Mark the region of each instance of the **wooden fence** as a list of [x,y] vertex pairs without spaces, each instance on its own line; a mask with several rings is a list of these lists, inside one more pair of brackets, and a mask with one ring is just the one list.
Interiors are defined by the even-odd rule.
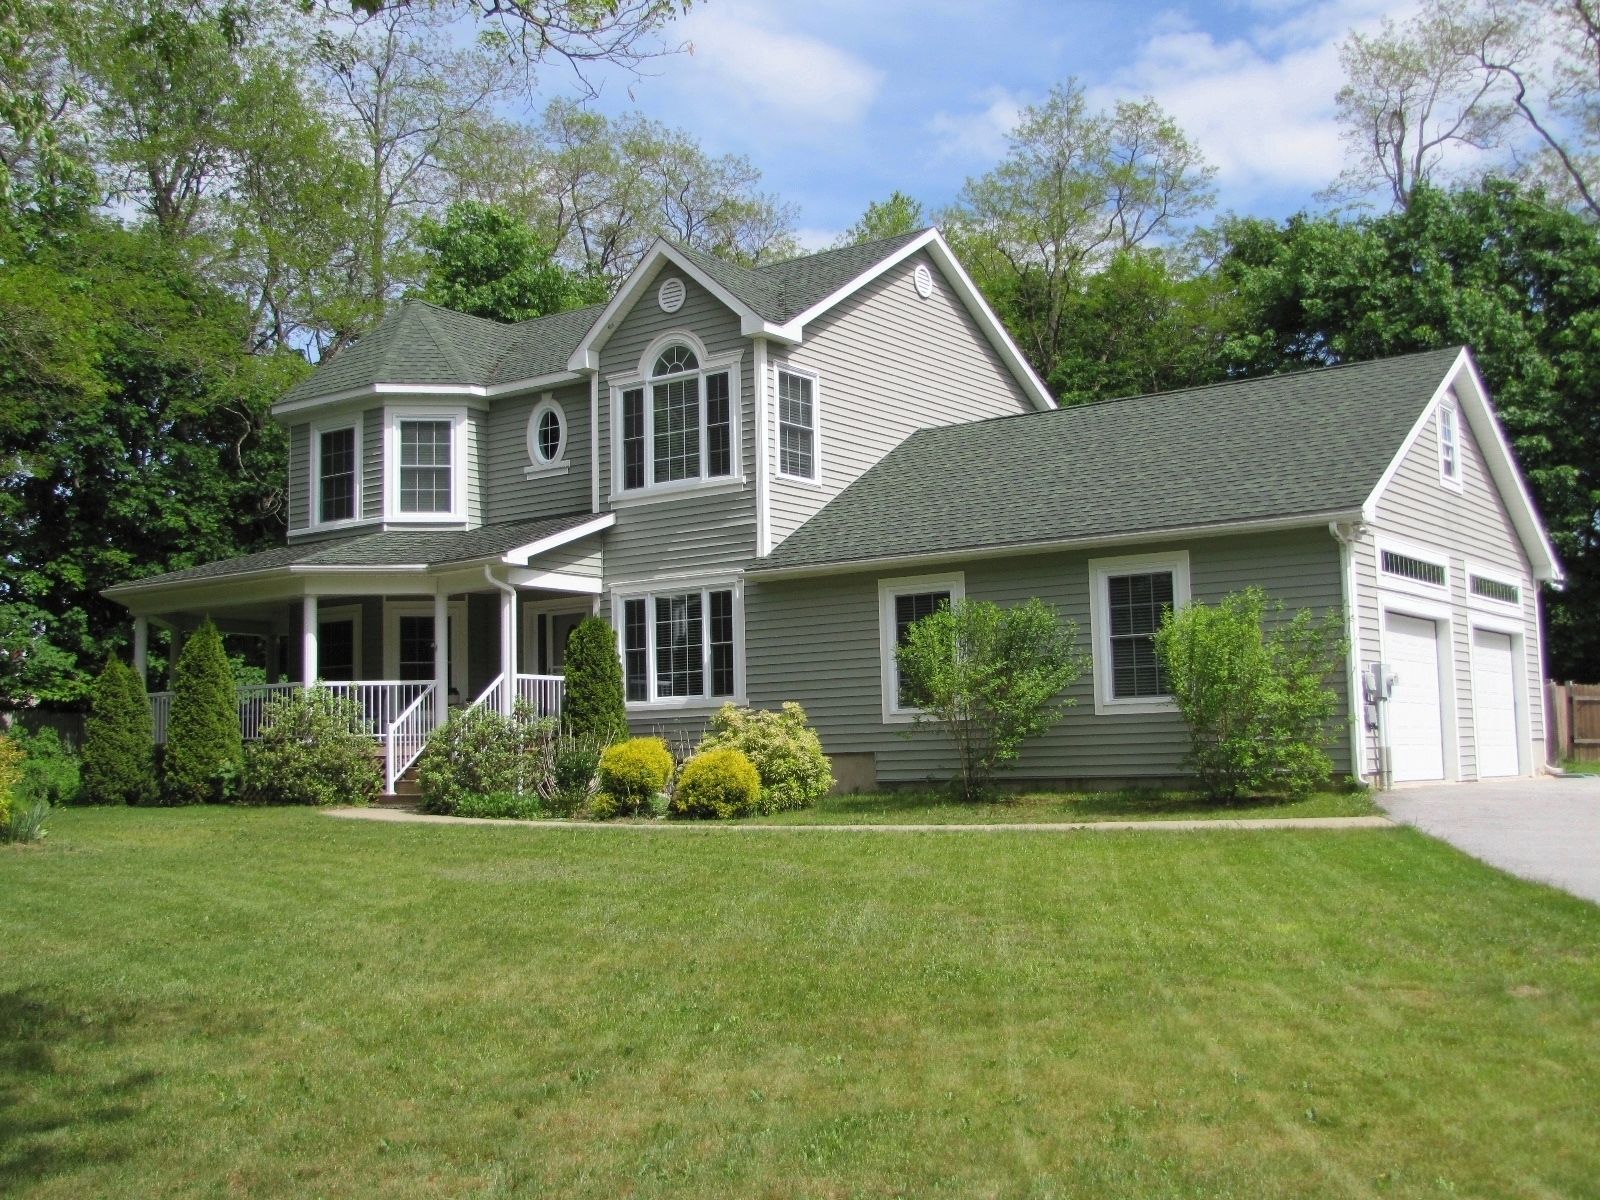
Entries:
[[1553,681],[1546,684],[1547,739],[1550,761],[1558,764],[1565,760],[1600,761],[1600,684],[1557,683]]

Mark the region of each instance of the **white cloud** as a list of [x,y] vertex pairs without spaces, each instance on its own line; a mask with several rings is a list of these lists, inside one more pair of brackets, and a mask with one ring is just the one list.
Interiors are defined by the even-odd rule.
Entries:
[[830,248],[841,237],[843,230],[833,228],[803,227],[796,230],[794,235],[801,251],[809,253]]
[[860,58],[817,37],[775,29],[772,22],[745,10],[738,15],[713,6],[695,9],[679,29],[692,45],[696,67],[716,77],[731,104],[753,103],[773,115],[833,127],[858,123],[863,119],[882,86],[883,73]]
[[1006,150],[1006,135],[1017,125],[1024,102],[1014,94],[1001,87],[989,87],[978,94],[977,99],[983,106],[977,110],[959,113],[938,112],[928,121],[928,127],[938,140],[938,154],[942,157],[988,162],[999,158]]

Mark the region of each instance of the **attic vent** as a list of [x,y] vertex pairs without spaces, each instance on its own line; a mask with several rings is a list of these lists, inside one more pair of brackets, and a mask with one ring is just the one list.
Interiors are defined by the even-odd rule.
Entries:
[[1383,573],[1434,587],[1444,587],[1446,583],[1446,571],[1444,565],[1390,550],[1384,550],[1381,555],[1381,568]]
[[934,283],[930,269],[924,264],[918,264],[913,273],[913,280],[916,291],[924,300],[933,297]]
[[663,282],[658,292],[658,302],[661,309],[667,313],[673,313],[679,310],[685,301],[686,293],[685,285],[680,278],[672,277]]
[[1472,574],[1470,578],[1470,590],[1474,595],[1497,602],[1514,605],[1520,603],[1520,591],[1518,585],[1493,578]]

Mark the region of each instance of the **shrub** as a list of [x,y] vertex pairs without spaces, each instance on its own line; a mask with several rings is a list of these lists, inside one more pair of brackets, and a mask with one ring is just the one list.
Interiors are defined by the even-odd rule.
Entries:
[[13,737],[0,735],[0,831],[8,830],[13,810],[23,777],[25,760],[25,754],[21,746]]
[[228,798],[241,773],[243,749],[235,685],[231,665],[216,627],[208,620],[186,641],[173,674],[173,694],[163,761],[162,801],[169,806],[221,801]]
[[563,730],[575,737],[600,739],[604,745],[626,738],[629,732],[625,708],[622,671],[614,629],[605,620],[592,616],[581,621],[569,637],[564,658],[565,687],[562,705]]
[[501,819],[536,819],[544,815],[544,810],[538,796],[530,793],[520,794],[502,792],[483,795],[472,795],[461,797],[454,814],[463,817]]
[[266,704],[259,738],[248,746],[245,758],[244,795],[250,802],[269,804],[366,805],[380,793],[383,780],[369,726],[365,722],[359,705],[352,699],[319,687],[275,695]]
[[47,820],[53,808],[48,800],[33,799],[17,806],[12,812],[8,822],[2,831],[6,841],[14,843],[31,843],[43,840]]
[[921,709],[916,721],[939,724],[953,744],[958,758],[957,788],[964,799],[976,799],[988,790],[995,772],[1016,762],[1023,742],[1047,730],[1073,702],[1061,694],[1087,667],[1087,659],[1075,647],[1077,632],[1074,622],[1060,620],[1052,607],[1035,597],[1012,609],[981,601],[959,600],[912,624],[896,654],[900,676]]
[[607,743],[593,735],[568,735],[560,737],[555,744],[553,762],[554,786],[546,806],[551,815],[565,817],[575,814],[591,801],[596,792],[599,761]]
[[114,657],[109,660],[92,687],[82,749],[80,800],[96,804],[149,804],[158,796],[154,751],[154,731],[148,696],[140,675]]
[[664,792],[672,775],[675,760],[663,739],[652,737],[638,737],[609,746],[600,757],[598,771],[600,791],[614,810],[613,815],[629,815],[647,808],[658,793]]
[[670,801],[670,810],[674,815],[695,818],[725,819],[749,815],[759,810],[762,788],[760,775],[750,759],[738,749],[726,747],[704,750],[697,754],[684,765]]
[[762,791],[760,811],[768,813],[809,807],[826,794],[833,784],[831,765],[814,730],[809,725],[802,706],[787,701],[780,711],[743,709],[725,704],[712,718],[709,731],[699,746],[701,752],[721,748],[735,748],[746,756],[759,773]]
[[1225,802],[1256,794],[1302,795],[1328,780],[1333,767],[1326,748],[1340,704],[1330,681],[1341,670],[1345,651],[1341,614],[1332,611],[1318,622],[1307,609],[1282,622],[1282,604],[1270,606],[1262,590],[1251,588],[1228,596],[1216,605],[1194,604],[1165,618],[1156,636],[1156,647],[1176,704],[1191,734],[1187,765],[1208,797]]
[[74,803],[78,798],[80,787],[79,757],[64,745],[55,729],[47,727],[31,732],[19,726],[12,728],[10,735],[26,753],[20,794],[32,800],[44,800],[53,806]]
[[423,809],[430,812],[452,814],[467,798],[497,794],[549,796],[554,790],[553,762],[556,727],[552,720],[531,720],[519,715],[507,716],[482,707],[453,712],[444,726],[432,733],[418,761],[417,774]]

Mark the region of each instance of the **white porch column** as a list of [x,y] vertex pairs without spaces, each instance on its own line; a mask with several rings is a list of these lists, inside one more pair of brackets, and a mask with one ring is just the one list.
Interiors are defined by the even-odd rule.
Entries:
[[450,682],[449,659],[450,638],[448,596],[442,592],[436,592],[434,599],[433,635],[434,639],[434,670],[436,690],[435,719],[436,727],[443,725],[447,719]]
[[146,616],[135,616],[133,623],[132,665],[141,682],[147,684],[149,621]]
[[501,709],[504,714],[510,715],[516,696],[516,593],[510,590],[501,590],[500,597],[501,638],[501,666],[504,685],[501,691]]
[[318,615],[318,597],[314,595],[307,595],[303,598],[302,615],[302,680],[305,687],[310,688],[316,684],[319,669],[318,654],[319,620]]

